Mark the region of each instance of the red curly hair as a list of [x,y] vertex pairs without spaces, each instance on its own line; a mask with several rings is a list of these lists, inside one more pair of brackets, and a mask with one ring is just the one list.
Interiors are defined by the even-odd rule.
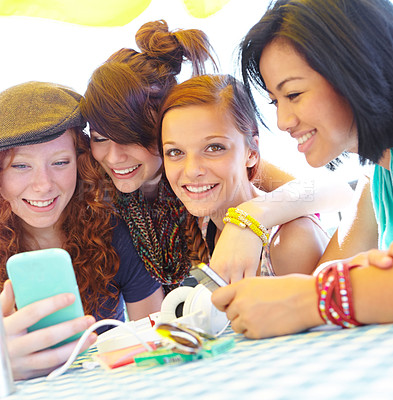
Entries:
[[[90,154],[89,141],[88,135],[78,128],[73,128],[72,130],[77,156],[77,182],[75,191],[70,201],[64,210],[59,221],[65,238],[62,248],[68,251],[71,256],[85,313],[90,314],[94,312],[100,317],[98,309],[102,307],[103,299],[110,297],[118,301],[119,288],[116,287],[113,294],[108,288],[113,285],[113,279],[119,269],[119,258],[112,244],[112,235],[113,225],[111,221],[114,211],[107,199],[111,197],[111,186],[106,186],[99,171],[99,165]],[[20,252],[34,250],[27,245],[26,236],[20,220],[12,211],[9,203],[0,196],[0,287],[2,288],[7,276],[5,265],[10,256]],[[0,163],[8,152],[13,149],[0,152]]]

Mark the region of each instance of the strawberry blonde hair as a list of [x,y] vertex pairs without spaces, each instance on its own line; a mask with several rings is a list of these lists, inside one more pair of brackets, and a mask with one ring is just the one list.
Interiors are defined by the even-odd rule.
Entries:
[[[119,288],[116,287],[113,294],[108,288],[113,285],[113,279],[119,269],[119,258],[112,245],[113,213],[112,206],[106,200],[108,192],[113,189],[104,186],[97,162],[90,156],[89,137],[79,128],[71,128],[77,155],[77,182],[74,194],[66,207],[57,223],[60,224],[65,239],[61,247],[70,253],[78,284],[85,313],[90,314],[94,312],[99,315],[98,310],[106,298],[110,297],[118,301]],[[10,256],[20,252],[34,250],[27,245],[26,235],[19,217],[12,212],[10,204],[0,196],[0,282],[1,289],[7,277],[6,262]],[[3,160],[10,149],[0,152],[0,164]]]

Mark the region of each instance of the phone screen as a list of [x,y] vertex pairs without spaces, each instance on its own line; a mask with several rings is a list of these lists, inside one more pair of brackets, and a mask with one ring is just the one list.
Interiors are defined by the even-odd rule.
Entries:
[[213,270],[207,265],[202,263],[190,269],[190,273],[198,282],[198,283],[202,284],[206,287],[212,292],[218,288],[227,285],[227,282],[222,278]]

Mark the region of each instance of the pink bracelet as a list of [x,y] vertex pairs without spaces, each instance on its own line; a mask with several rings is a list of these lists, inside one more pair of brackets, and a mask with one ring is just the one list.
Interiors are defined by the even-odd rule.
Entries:
[[360,265],[349,265],[342,262],[338,262],[325,266],[316,276],[316,287],[318,295],[318,310],[321,317],[327,324],[332,324],[341,326],[344,328],[350,328],[362,325],[355,319],[352,297],[352,291],[349,270]]

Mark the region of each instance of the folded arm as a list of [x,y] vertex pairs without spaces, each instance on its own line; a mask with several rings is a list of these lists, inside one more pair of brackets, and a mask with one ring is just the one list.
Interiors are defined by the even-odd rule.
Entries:
[[[267,228],[286,223],[302,216],[319,212],[327,212],[338,211],[346,206],[353,196],[353,190],[346,182],[332,181],[317,182],[316,180],[305,181],[293,180],[268,193],[264,193],[260,196],[237,206],[251,215]],[[211,261],[211,267],[229,282],[234,282],[245,277],[255,276],[259,264],[262,247],[262,241],[249,229],[244,229],[232,224],[226,224],[217,243]]]
[[355,194],[349,208],[335,233],[332,237],[323,255],[317,264],[320,265],[328,261],[339,259],[347,259],[368,251],[378,247],[378,228],[372,203],[369,178],[364,175],[358,182]]

